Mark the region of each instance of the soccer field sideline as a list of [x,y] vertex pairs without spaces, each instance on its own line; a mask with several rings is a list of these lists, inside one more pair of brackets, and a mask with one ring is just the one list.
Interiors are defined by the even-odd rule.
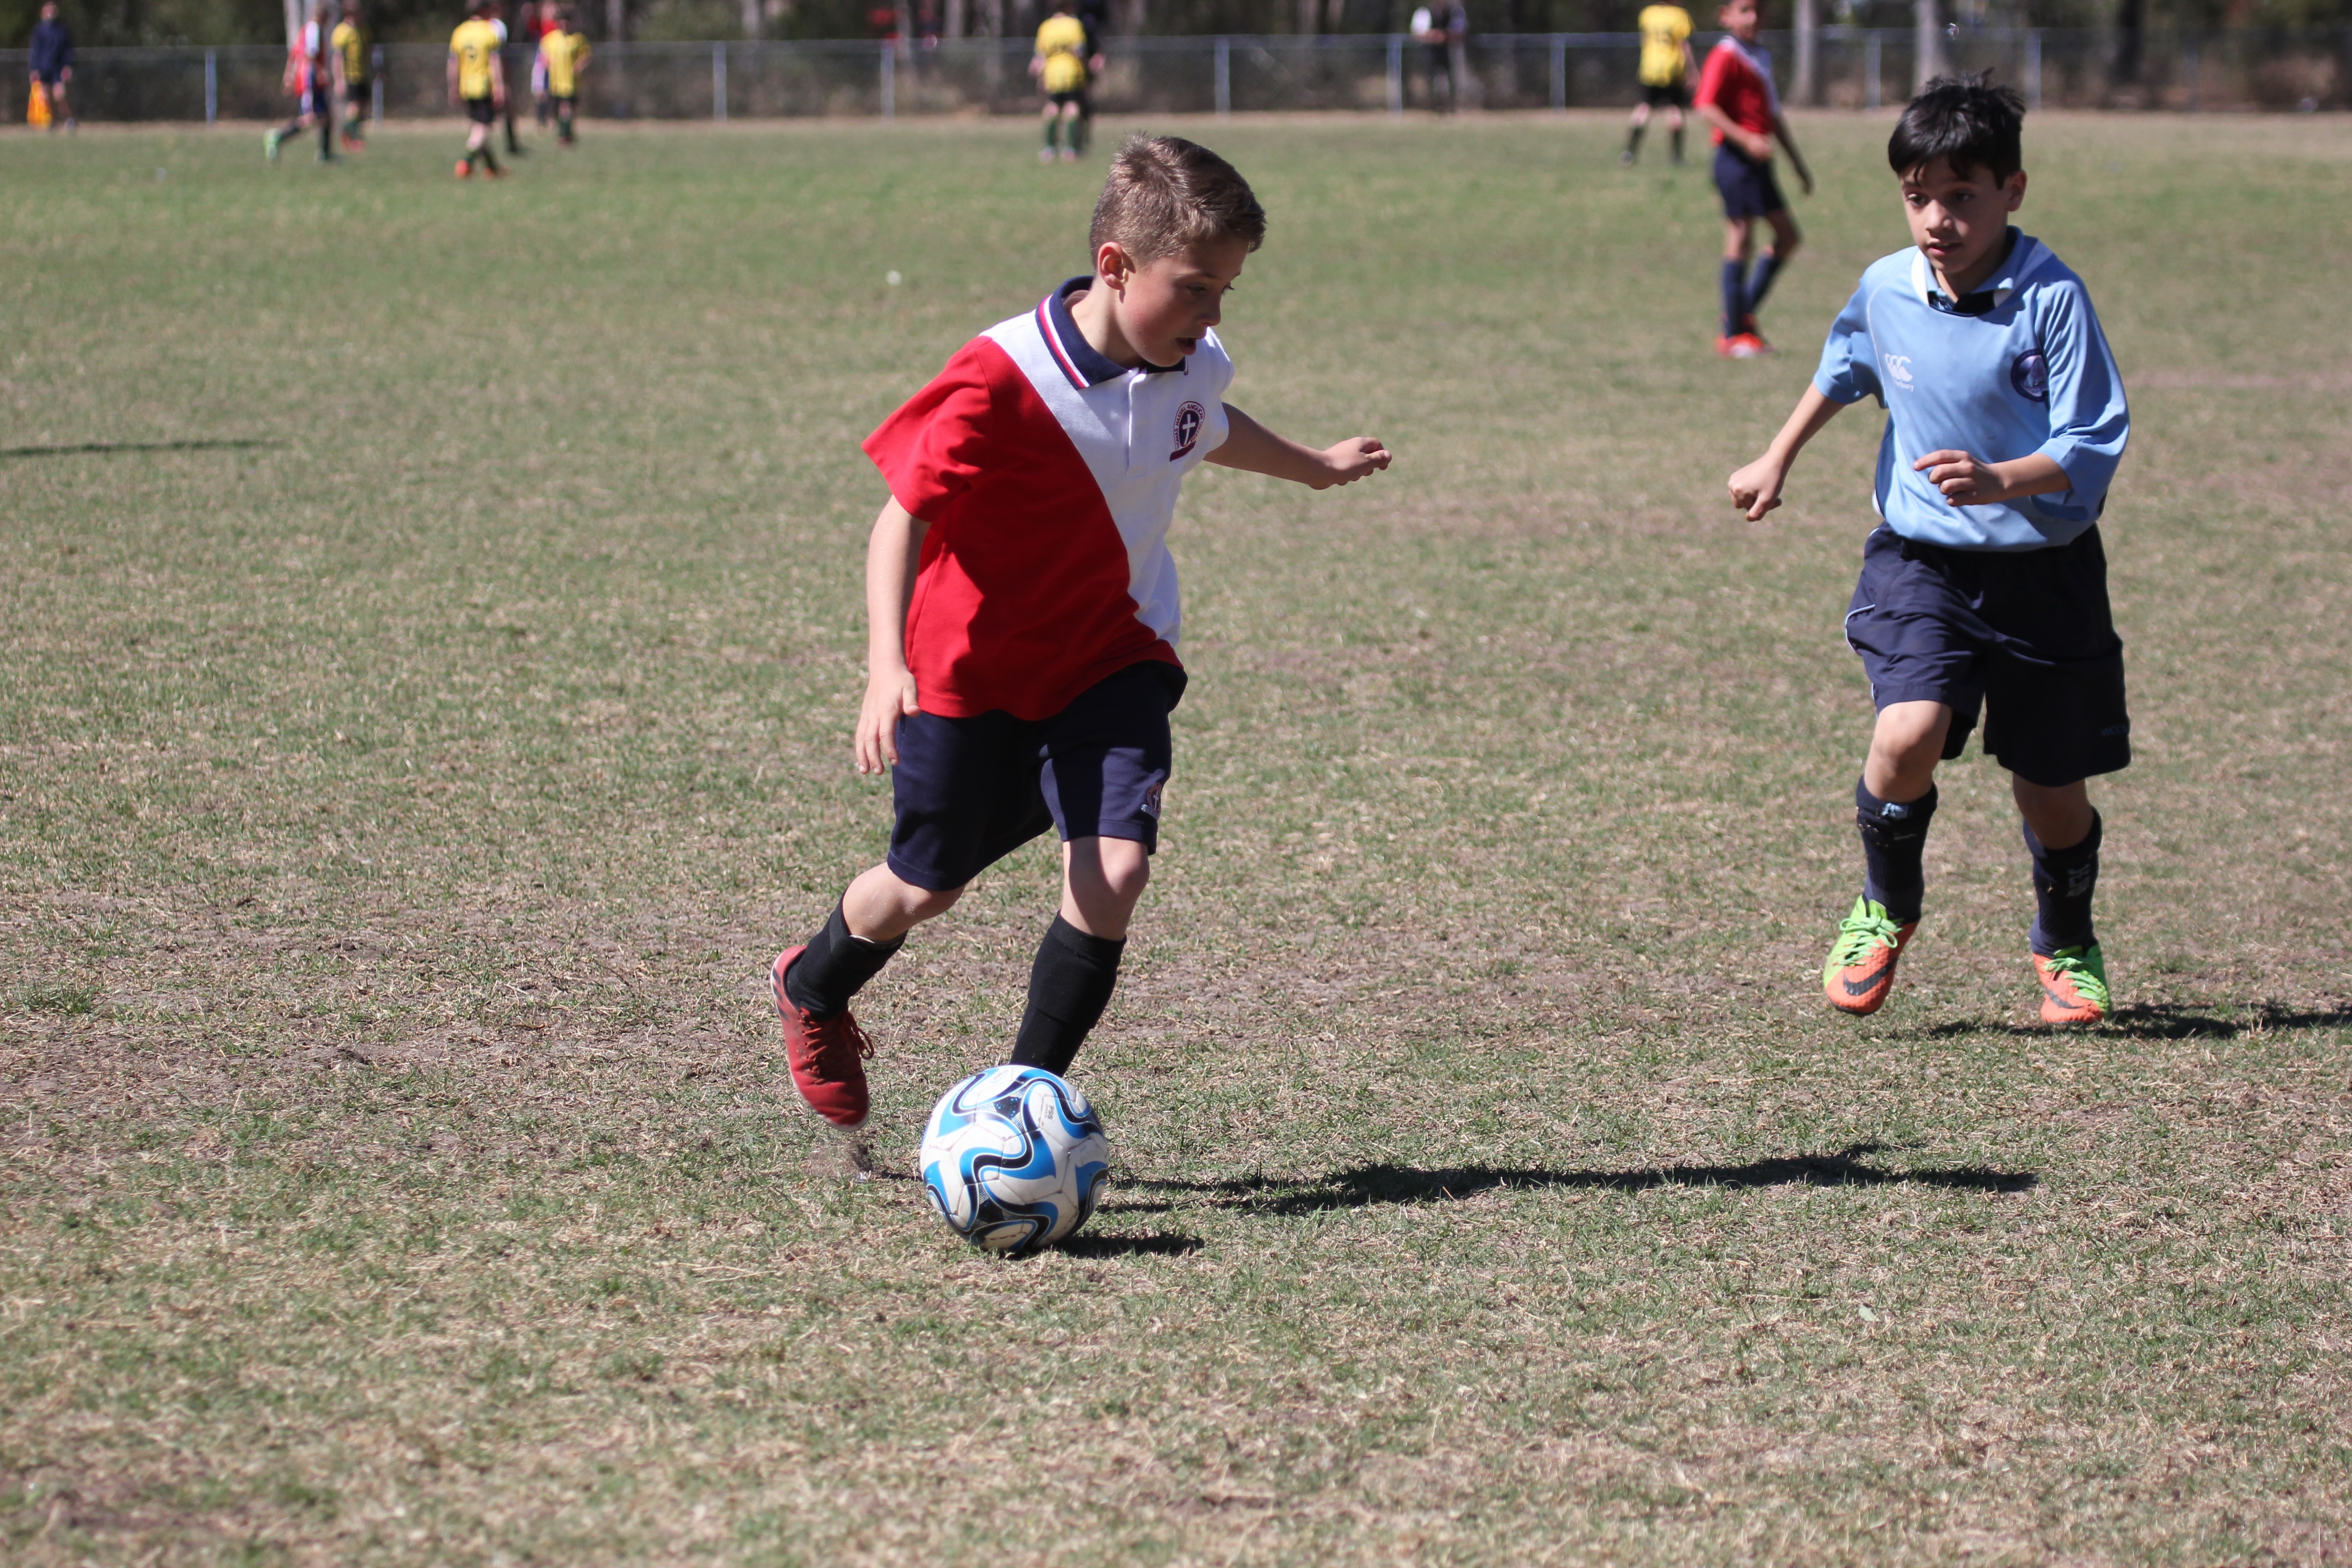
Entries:
[[2328,1561],[2347,1549],[2342,1239],[2347,1204],[2344,733],[2344,302],[2331,287],[2352,139],[2332,122],[2043,117],[2026,222],[2086,274],[2118,346],[2139,426],[2108,526],[2142,756],[2113,783],[2105,903],[2124,1017],[2084,1037],[2031,1026],[2022,858],[2003,786],[1973,753],[1947,776],[1923,944],[1889,1013],[1859,1026],[1824,1017],[1812,970],[1852,879],[1849,789],[1866,707],[1834,625],[1851,582],[1874,420],[1832,426],[1780,521],[1751,529],[1718,509],[1722,478],[1777,422],[1860,264],[1902,243],[1873,121],[1801,119],[1824,186],[1768,320],[1782,360],[1726,366],[1706,353],[1716,225],[1703,171],[1617,170],[1615,115],[1376,130],[1377,121],[1185,122],[1252,175],[1275,222],[1228,314],[1240,405],[1305,435],[1383,434],[1397,468],[1319,498],[1211,472],[1179,517],[1193,688],[1180,710],[1168,839],[1115,1013],[1079,1068],[1114,1141],[1114,1193],[1076,1247],[1007,1268],[945,1238],[906,1172],[922,1108],[1003,1043],[1047,899],[1044,855],[1008,861],[876,987],[878,1180],[857,1184],[789,1096],[759,967],[878,846],[887,809],[844,764],[862,638],[855,559],[877,489],[854,444],[961,340],[1066,274],[1100,168],[1037,169],[1029,125],[666,128],[536,154],[498,192],[454,186],[451,127],[403,128],[337,184],[194,132],[3,142],[20,341],[5,375],[9,660],[0,684],[1,1546],[12,1561]]

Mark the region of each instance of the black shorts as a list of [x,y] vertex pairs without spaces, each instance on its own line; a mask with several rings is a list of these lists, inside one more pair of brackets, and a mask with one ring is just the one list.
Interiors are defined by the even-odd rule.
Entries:
[[898,734],[898,761],[892,776],[896,818],[887,863],[895,875],[913,886],[935,891],[961,888],[992,864],[1053,826],[1063,841],[1096,836],[1136,841],[1155,851],[1162,790],[1171,773],[1172,748],[1169,718],[1187,682],[1181,668],[1153,659],[1128,667],[1083,691],[1057,715],[1028,721],[1000,710],[961,719],[919,712],[901,719]]
[[1726,217],[1734,219],[1763,217],[1788,206],[1779,187],[1770,161],[1755,162],[1727,142],[1717,146],[1713,167],[1714,177],[1722,198]]
[[63,75],[60,71],[47,74],[36,73],[35,79],[40,82],[46,94],[54,95],[63,83]]
[[468,119],[474,123],[486,126],[494,124],[497,120],[497,111],[494,100],[489,96],[477,98],[465,98],[464,102]]
[[1676,82],[1665,84],[1642,84],[1642,102],[1652,107],[1670,107],[1687,110],[1689,103],[1689,89],[1686,83]]
[[1905,539],[1882,524],[1865,541],[1863,566],[1845,624],[1848,645],[1864,659],[1876,709],[1912,700],[1939,701],[1954,710],[1942,756],[1956,759],[1984,709],[1986,753],[2030,783],[2052,788],[2127,767],[2130,756],[2121,642],[2112,625],[2102,543],[2095,525],[2066,546],[2027,552],[1958,551]]
[[553,96],[551,100],[559,110],[572,110],[576,104],[576,95]]
[[370,98],[369,84],[363,80],[347,80],[345,93],[346,102],[355,107],[366,104]]
[[1087,89],[1082,88],[1065,91],[1050,92],[1046,95],[1048,103],[1057,109],[1076,103],[1083,114],[1091,110],[1087,100]]

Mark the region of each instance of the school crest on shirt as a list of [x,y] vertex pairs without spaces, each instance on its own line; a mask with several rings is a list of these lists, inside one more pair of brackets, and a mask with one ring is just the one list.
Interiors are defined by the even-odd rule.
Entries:
[[2043,355],[2039,350],[2029,350],[2016,356],[2011,368],[2011,385],[2021,396],[2038,404],[2048,400],[2048,366]]
[[1187,400],[1179,409],[1175,417],[1173,432],[1173,449],[1171,454],[1170,461],[1179,460],[1188,455],[1197,444],[1205,417],[1205,409],[1200,402]]

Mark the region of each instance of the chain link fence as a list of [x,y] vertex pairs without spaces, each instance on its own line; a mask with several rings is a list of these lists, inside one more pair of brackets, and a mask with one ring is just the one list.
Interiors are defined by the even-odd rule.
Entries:
[[[1398,34],[1112,39],[1095,106],[1107,113],[1228,113],[1313,110],[1401,114],[1435,109],[1528,110],[1630,106],[1640,38],[1613,33],[1479,36],[1459,50],[1430,49]],[[1027,113],[1036,107],[1025,41],[964,38],[928,46],[863,42],[643,43],[599,46],[582,80],[582,112],[590,118],[661,120]],[[2352,109],[2352,31],[2237,29],[2146,36],[2133,52],[2121,34],[2102,30],[1954,29],[1942,47],[1952,69],[1992,68],[2038,106],[2220,110]],[[276,120],[290,112],[281,48],[265,47],[82,50],[70,98],[76,117],[91,121]],[[1821,104],[1860,110],[1901,103],[1911,90],[1916,37],[1911,29],[1823,28],[1817,36],[1814,78]],[[377,120],[448,115],[445,49],[432,43],[378,46],[371,110]],[[24,51],[0,51],[0,113],[22,125],[27,91]],[[1767,35],[1784,86],[1797,79],[1793,37]],[[517,47],[506,61],[519,103],[526,101],[530,55]]]

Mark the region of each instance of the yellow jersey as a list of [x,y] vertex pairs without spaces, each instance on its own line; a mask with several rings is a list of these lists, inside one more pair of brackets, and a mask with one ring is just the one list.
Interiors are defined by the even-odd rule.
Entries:
[[1688,14],[1679,5],[1654,3],[1641,10],[1636,23],[1643,39],[1639,68],[1639,82],[1648,86],[1673,86],[1684,82],[1686,73],[1686,42],[1694,30]]
[[577,72],[586,64],[591,53],[589,40],[582,33],[559,31],[543,35],[540,44],[540,53],[546,65],[546,78],[549,95],[561,100],[577,97]]
[[452,35],[449,52],[459,61],[459,96],[467,99],[487,99],[493,95],[492,62],[499,51],[500,39],[495,25],[475,17],[460,25]]
[[360,29],[346,19],[337,25],[331,35],[331,45],[341,56],[347,82],[353,84],[362,83],[367,79],[366,45]]
[[1048,94],[1077,91],[1087,86],[1087,71],[1085,58],[1087,37],[1084,25],[1076,18],[1066,15],[1049,16],[1036,33],[1035,52],[1044,61],[1041,85]]

